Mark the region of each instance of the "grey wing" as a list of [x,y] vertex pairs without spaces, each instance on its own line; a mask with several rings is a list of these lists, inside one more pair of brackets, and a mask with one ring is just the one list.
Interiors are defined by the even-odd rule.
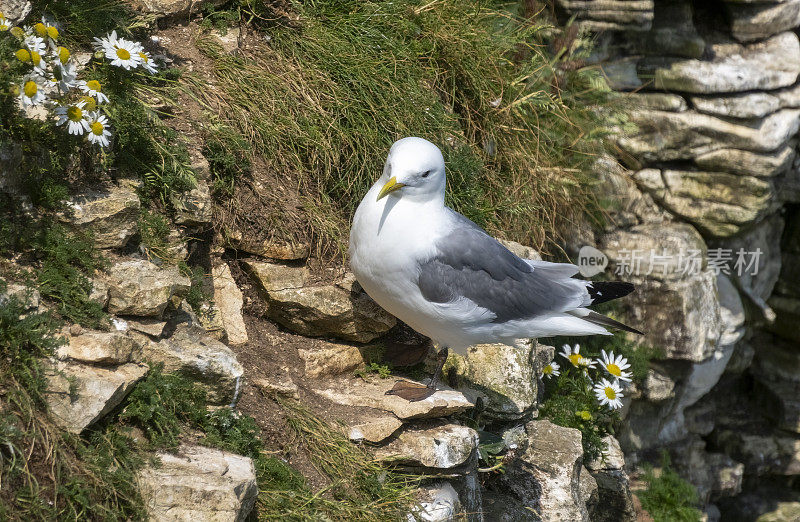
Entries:
[[465,217],[454,213],[456,218],[454,231],[437,243],[437,254],[420,265],[419,286],[424,297],[432,302],[449,303],[464,297],[495,314],[494,323],[531,317],[550,312],[561,312],[585,306],[590,300],[585,281],[570,278],[578,269],[573,265],[526,261],[519,258]]

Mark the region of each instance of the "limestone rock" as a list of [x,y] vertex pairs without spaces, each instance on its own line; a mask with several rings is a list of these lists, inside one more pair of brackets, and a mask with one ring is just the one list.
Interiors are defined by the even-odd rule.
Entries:
[[175,215],[174,220],[176,224],[196,227],[200,227],[210,225],[213,217],[213,206],[211,198],[210,188],[206,182],[202,180],[198,180],[195,187],[188,191],[172,195],[172,202],[175,209]]
[[176,521],[186,521],[243,522],[251,511],[258,494],[254,465],[250,458],[210,448],[183,445],[176,454],[159,453],[160,467],[148,466],[137,474],[137,484],[146,506],[150,520],[159,522]]
[[62,216],[62,220],[83,231],[88,230],[92,232],[95,245],[99,248],[119,248],[125,246],[130,238],[138,232],[138,224],[140,209],[140,201],[138,195],[130,187],[116,186],[112,185],[101,189],[89,191],[71,199],[67,203],[69,211]]
[[253,384],[263,391],[265,393],[269,395],[287,397],[295,399],[299,399],[299,388],[289,376],[285,376],[281,377],[268,379],[264,378],[258,378],[253,380]]
[[180,298],[186,295],[190,289],[191,285],[190,279],[182,275],[176,267],[161,268],[146,260],[128,260],[116,263],[110,268],[107,280],[109,287],[109,294],[108,311],[113,314],[143,316],[160,316],[173,298]]
[[392,413],[402,420],[443,417],[466,411],[475,405],[459,392],[449,389],[439,389],[429,397],[423,400],[415,402],[410,402],[393,395],[386,395],[385,392],[391,389],[395,383],[395,379],[376,379],[369,381],[358,379],[345,380],[339,379],[328,388],[320,388],[313,390],[319,395],[335,403],[350,406],[356,406],[367,407],[384,410]]
[[762,179],[723,173],[713,173],[689,171],[645,169],[635,173],[635,178],[641,187],[650,193],[656,201],[672,213],[692,222],[704,233],[714,237],[730,237],[762,218],[772,207],[775,202],[771,184]]
[[[784,219],[777,213],[769,216],[743,233],[731,238],[709,241],[709,248],[720,248],[730,250],[731,255],[723,270],[736,280],[746,293],[758,299],[766,299],[772,294],[781,273],[782,261],[780,241],[784,227]],[[744,263],[737,266],[740,250]]]
[[638,57],[624,57],[619,59],[608,61],[600,64],[600,69],[603,77],[611,90],[620,91],[632,91],[640,88],[644,85],[638,75]]
[[779,502],[775,509],[758,517],[755,522],[791,522],[800,520],[800,502]]
[[768,432],[762,429],[751,429],[747,427],[726,427],[712,433],[712,438],[715,444],[720,450],[745,466],[745,473],[757,475],[769,474],[776,475],[800,475],[800,438],[795,434],[790,434],[782,432]]
[[396,319],[373,301],[352,278],[346,278],[342,283],[317,286],[303,286],[307,277],[307,269],[288,267],[270,263],[248,262],[247,266],[267,303],[269,317],[294,332],[308,336],[330,336],[358,342],[368,342],[384,334],[396,324]]
[[70,336],[68,343],[59,347],[56,352],[58,359],[68,359],[100,365],[114,365],[141,360],[142,341],[133,336],[123,332],[115,331],[108,332],[92,331],[84,331],[79,335]]
[[656,371],[652,369],[650,369],[645,380],[642,384],[642,393],[649,401],[657,402],[665,400],[674,396],[674,390],[676,383],[669,376]]
[[649,57],[640,62],[640,73],[654,78],[654,87],[658,89],[698,93],[718,93],[776,89],[794,84],[800,71],[800,42],[795,34],[787,31],[774,36],[764,41],[748,45],[744,45],[728,42],[715,43],[711,45],[712,60],[686,59]]
[[782,109],[762,119],[755,120],[733,121],[691,111],[671,112],[641,109],[630,112],[630,121],[638,127],[636,133],[619,139],[619,144],[626,152],[643,161],[666,161],[690,159],[721,149],[737,149],[765,153],[781,148],[798,130],[800,112],[796,109]]
[[247,234],[235,229],[223,228],[223,236],[228,246],[236,250],[268,258],[287,261],[304,259],[308,257],[310,253],[310,245],[307,243],[300,243],[274,239],[256,239],[251,237]]
[[624,469],[625,464],[624,455],[617,440],[612,435],[608,435],[602,439],[605,445],[602,457],[587,464],[588,471],[597,482],[599,501],[592,513],[592,520],[599,522],[632,522],[636,520],[636,513],[634,505],[628,476]]
[[135,9],[146,14],[154,15],[158,18],[171,17],[182,17],[187,16],[191,13],[199,13],[201,9],[204,5],[210,5],[217,6],[222,4],[225,0],[131,0],[131,6]]
[[693,10],[692,3],[687,0],[672,0],[668,2],[655,2],[653,27],[647,35],[646,50],[650,53],[659,55],[678,56],[697,59],[702,57],[705,51],[706,43],[699,34],[693,23]]
[[594,31],[614,30],[647,31],[653,20],[653,0],[602,0],[598,1],[586,0],[556,0],[555,4],[570,16],[575,16],[577,24],[584,28]]
[[671,448],[670,453],[677,472],[696,487],[698,495],[702,504],[722,498],[735,496],[741,492],[744,467],[741,463],[736,462],[726,455],[719,453],[711,453],[706,451],[706,443],[696,436],[692,436],[686,441]]
[[485,408],[484,412],[488,417],[507,420],[520,418],[531,411],[537,405],[537,377],[533,362],[534,348],[530,342],[522,342],[515,346],[500,344],[489,344],[470,347],[465,357],[455,354],[450,355],[448,363],[456,372],[458,384],[457,389],[473,402],[480,396],[484,401]]
[[372,443],[379,443],[384,441],[393,435],[404,423],[394,415],[380,415],[375,417],[359,418],[361,422],[350,427],[348,431],[348,438],[352,441],[356,442],[365,441]]
[[800,433],[800,352],[794,344],[785,341],[777,337],[763,334],[752,339],[755,350],[752,373],[758,384],[756,396],[761,410],[768,417],[774,420],[781,429]]
[[794,149],[787,144],[773,152],[760,153],[736,149],[719,149],[696,156],[693,161],[701,170],[716,172],[720,172],[765,178],[773,177],[783,173],[790,168],[795,157]]
[[498,239],[498,241],[510,251],[522,259],[541,260],[541,255],[534,249],[528,246],[526,246],[514,241]]
[[[702,362],[715,352],[723,328],[714,273],[705,266],[706,249],[703,240],[690,225],[676,224],[646,224],[603,236],[600,249],[609,257],[611,269],[615,276],[634,282],[638,290],[622,301],[621,306],[628,322],[646,333],[645,342],[664,349],[668,358]],[[665,255],[665,259],[650,261],[650,252],[657,256]],[[691,251],[696,253],[697,264],[689,260]]]
[[684,111],[688,108],[686,100],[679,95],[666,93],[652,93],[638,92],[626,94],[624,99],[629,102],[632,107],[650,109],[660,111],[680,112]]
[[32,3],[28,0],[0,0],[0,10],[9,21],[13,24],[18,24],[24,20],[32,10]]
[[178,324],[171,337],[155,342],[147,342],[143,348],[143,356],[145,360],[164,363],[164,372],[178,372],[198,382],[207,390],[209,400],[215,404],[229,404],[236,400],[240,387],[240,381],[244,371],[233,352],[223,343],[208,336],[204,329],[197,325]]
[[525,428],[528,438],[527,446],[516,459],[508,463],[506,472],[502,478],[503,484],[520,498],[524,505],[532,509],[546,521],[589,521],[589,515],[581,495],[580,489],[583,453],[580,432],[575,429],[558,426],[546,420],[536,420],[528,423]]
[[382,460],[387,460],[408,465],[440,469],[448,469],[456,467],[465,463],[477,448],[478,442],[478,435],[476,431],[468,427],[455,424],[435,423],[434,424],[409,427],[405,429],[392,441],[376,450],[376,457]]
[[691,96],[692,105],[700,112],[720,116],[725,116],[737,118],[760,118],[779,110],[781,106],[778,97],[766,92],[756,92],[752,93],[745,93],[726,96]]
[[0,306],[5,305],[10,298],[14,298],[23,306],[26,311],[37,310],[41,301],[41,297],[39,291],[32,287],[13,283],[7,283],[4,291],[0,292]]
[[630,172],[621,166],[616,159],[605,156],[598,159],[592,166],[592,172],[600,182],[596,184],[595,192],[599,200],[614,201],[614,205],[606,210],[610,218],[606,228],[609,232],[619,228],[625,228],[644,223],[659,223],[672,220],[671,216],[656,205],[651,196],[639,189],[631,177]]
[[758,3],[743,5],[737,2],[733,3],[726,3],[727,11],[729,16],[731,33],[738,40],[744,42],[766,38],[780,32],[793,29],[800,25],[800,0],[787,0],[777,3]]
[[135,384],[147,373],[148,367],[143,364],[128,363],[111,368],[101,368],[74,362],[56,361],[47,375],[48,387],[45,394],[49,409],[56,423],[69,432],[77,434],[106,415],[119,405]]
[[248,342],[248,335],[242,314],[243,296],[232,275],[228,264],[222,263],[212,267],[212,273],[214,292],[214,302],[218,310],[221,321],[226,334],[228,343],[232,345],[240,345]]
[[356,346],[338,343],[323,342],[312,348],[299,348],[298,352],[305,365],[305,376],[311,378],[316,378],[351,373],[360,367],[364,367],[364,359],[360,350]]

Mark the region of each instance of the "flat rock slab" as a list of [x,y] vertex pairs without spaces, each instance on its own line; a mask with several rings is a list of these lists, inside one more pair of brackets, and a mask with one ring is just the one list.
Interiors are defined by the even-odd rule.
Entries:
[[102,368],[74,362],[56,361],[47,375],[48,388],[45,394],[50,411],[56,423],[69,432],[77,434],[107,414],[120,404],[136,383],[147,373],[148,367],[144,364],[126,363],[113,368]]
[[202,521],[225,522],[245,520],[252,509],[258,494],[254,465],[250,458],[215,449],[198,446],[181,446],[176,454],[161,453],[157,455],[161,463],[159,467],[147,467],[138,473],[137,483],[151,521],[160,522],[184,521],[189,522]]
[[108,332],[94,331],[84,331],[77,335],[73,335],[69,337],[68,343],[59,347],[56,354],[59,359],[71,359],[83,362],[102,365],[114,365],[141,360],[142,340],[123,332],[115,331]]
[[320,341],[321,345],[306,349],[301,347],[298,352],[305,365],[305,376],[309,378],[315,378],[345,374],[352,374],[354,370],[364,366],[364,358],[359,348],[353,345]]
[[384,410],[392,413],[402,420],[443,417],[465,411],[475,406],[462,393],[449,389],[440,389],[426,399],[414,403],[393,395],[384,394],[394,386],[395,379],[377,379],[373,381],[365,381],[358,379],[353,379],[349,381],[336,381],[328,387],[313,390],[319,395],[340,405],[366,407]]
[[161,268],[145,259],[123,261],[115,264],[109,270],[109,274],[106,279],[109,294],[108,311],[112,314],[142,316],[160,316],[173,298],[180,299],[188,293],[191,287],[189,278],[181,274],[177,267]]
[[658,57],[646,58],[639,63],[639,71],[640,75],[654,78],[654,87],[658,89],[696,93],[713,93],[740,92],[754,90],[770,90],[788,86],[795,83],[800,72],[800,43],[796,34],[787,31],[760,42],[748,45],[726,42],[717,43],[711,46],[710,56],[714,56],[714,60],[664,58]]
[[354,442],[359,442],[364,441],[372,443],[380,443],[392,436],[404,423],[395,416],[390,414],[371,417],[359,417],[360,423],[352,426],[346,431],[349,439]]
[[127,187],[110,186],[104,189],[90,191],[71,199],[67,204],[70,210],[61,219],[82,230],[91,229],[94,242],[98,248],[119,248],[124,246],[132,236],[138,232],[138,224],[140,209],[140,200],[135,191]]
[[388,460],[414,466],[442,469],[449,469],[465,463],[470,457],[477,447],[479,439],[477,432],[471,428],[456,424],[435,424],[429,426],[408,428],[403,431],[393,440],[386,445],[376,450],[376,457],[382,460]]
[[209,400],[215,404],[228,404],[235,400],[238,394],[241,378],[244,372],[234,353],[223,343],[211,337],[200,327],[180,324],[171,337],[155,342],[147,342],[143,349],[143,356],[146,360],[164,363],[164,372],[178,372],[198,382],[207,390]]
[[225,263],[212,267],[212,273],[214,292],[214,301],[219,311],[220,318],[227,337],[228,343],[232,345],[240,345],[248,342],[248,337],[242,313],[243,295],[231,274],[230,267]]

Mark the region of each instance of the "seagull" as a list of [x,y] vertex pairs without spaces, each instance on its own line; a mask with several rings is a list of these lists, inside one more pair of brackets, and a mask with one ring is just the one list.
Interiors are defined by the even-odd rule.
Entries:
[[439,344],[438,366],[428,386],[400,381],[388,392],[410,401],[422,400],[433,393],[449,349],[464,354],[469,346],[488,343],[512,344],[520,339],[568,335],[610,334],[607,327],[642,334],[637,330],[590,310],[588,306],[625,296],[634,290],[632,283],[590,281],[572,278],[580,270],[573,264],[521,259],[469,219],[445,205],[445,165],[442,153],[433,143],[419,137],[405,137],[392,145],[380,179],[372,186],[357,208],[350,233],[349,255],[351,268],[358,282],[371,298],[393,315]]

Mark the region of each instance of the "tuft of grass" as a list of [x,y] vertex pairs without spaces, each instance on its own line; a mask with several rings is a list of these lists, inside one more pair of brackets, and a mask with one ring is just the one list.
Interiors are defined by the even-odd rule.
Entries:
[[448,166],[449,203],[491,232],[540,246],[591,204],[587,166],[602,149],[604,135],[599,114],[591,108],[605,96],[597,88],[593,71],[561,65],[577,57],[572,51],[561,51],[558,58],[548,55],[544,44],[552,30],[494,2],[463,2],[456,0],[397,2],[385,0],[295,3],[289,16],[268,3],[244,0],[230,4],[251,27],[267,31],[271,41],[233,56],[225,52],[211,35],[200,35],[195,44],[214,64],[213,89],[197,77],[185,77],[186,88],[218,120],[246,139],[271,170],[300,188],[306,217],[322,244],[342,252],[346,241],[343,231],[358,202],[380,172],[391,142],[408,134],[424,137],[441,146]]
[[382,380],[391,376],[392,371],[389,365],[372,362],[368,364],[362,369],[358,369],[353,374],[364,379],[371,374],[377,374]]
[[669,456],[665,449],[661,455],[661,464],[660,473],[656,473],[652,467],[646,467],[644,477],[647,484],[647,488],[636,493],[640,500],[643,508],[652,516],[655,522],[699,522],[702,518],[702,513],[696,507],[698,503],[698,497],[696,489],[689,483],[681,478],[671,467]]
[[217,125],[210,130],[204,146],[203,153],[208,161],[212,175],[214,192],[219,197],[230,197],[234,195],[234,184],[243,177],[250,174],[252,169],[252,163],[250,158],[251,150],[250,144],[238,133],[226,125]]
[[[314,415],[301,404],[294,402],[281,402],[289,425],[302,442],[316,468],[331,481],[324,491],[316,492],[309,500],[310,504],[298,504],[300,509],[294,508],[277,518],[292,520],[312,519],[355,520],[396,520],[405,516],[411,504],[414,489],[420,478],[402,474],[387,468],[376,462],[365,449],[354,445],[345,437],[342,431],[335,429]],[[265,511],[272,517],[274,512],[265,505]],[[270,502],[275,497],[266,497]]]

